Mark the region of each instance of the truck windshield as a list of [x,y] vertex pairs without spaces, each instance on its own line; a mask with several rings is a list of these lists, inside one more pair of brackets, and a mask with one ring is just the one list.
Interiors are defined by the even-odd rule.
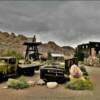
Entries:
[[16,59],[12,58],[14,59],[9,59],[9,64],[15,64],[16,63]]

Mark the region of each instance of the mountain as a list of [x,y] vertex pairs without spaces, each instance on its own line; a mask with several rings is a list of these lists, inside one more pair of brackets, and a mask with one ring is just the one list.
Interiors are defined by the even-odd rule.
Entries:
[[23,41],[27,41],[27,37],[26,37],[23,35],[16,35],[15,33],[1,32],[0,30],[0,51],[3,50],[7,49],[11,49],[15,50],[19,52],[23,52],[21,51],[24,50],[24,46],[22,44],[25,42]]
[[58,53],[66,55],[64,56],[66,57],[72,57],[73,56],[75,51],[74,48],[73,48],[69,46],[67,46],[61,47],[54,42],[53,41],[49,41],[48,43],[43,44],[39,46],[39,52],[45,55],[46,57],[48,53],[49,52],[54,53]]
[[[24,42],[30,40],[28,38],[23,35],[16,35],[15,33],[1,32],[0,33],[0,50],[11,49],[17,50],[16,51],[21,53],[24,54],[25,50],[25,46],[23,44]],[[47,57],[48,52],[56,53],[65,54],[65,56],[73,56],[74,52],[74,48],[73,48],[69,46],[67,46],[61,47],[54,42],[52,41],[47,42],[49,43],[43,43],[37,48],[39,48],[39,52],[45,56]]]
[[65,55],[70,55],[68,56],[73,55],[74,55],[75,51],[75,49],[73,47],[69,46],[63,46],[62,48],[64,49],[65,53]]

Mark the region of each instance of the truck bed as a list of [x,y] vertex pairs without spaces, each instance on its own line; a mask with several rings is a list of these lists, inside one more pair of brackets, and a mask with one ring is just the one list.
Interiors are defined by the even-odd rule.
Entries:
[[34,67],[34,68],[38,66],[34,64],[19,64],[18,67],[24,69],[25,68],[29,68]]

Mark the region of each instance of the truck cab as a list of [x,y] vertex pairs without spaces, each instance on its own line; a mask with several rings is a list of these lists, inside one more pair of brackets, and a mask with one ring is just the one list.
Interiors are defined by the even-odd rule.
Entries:
[[0,57],[0,79],[3,78],[12,76],[16,75],[17,69],[17,62],[15,57]]

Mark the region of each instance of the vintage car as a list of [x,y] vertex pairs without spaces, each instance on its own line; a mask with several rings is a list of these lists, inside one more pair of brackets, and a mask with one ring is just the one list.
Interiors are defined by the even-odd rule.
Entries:
[[63,83],[68,80],[67,76],[66,78],[64,72],[65,72],[63,68],[58,67],[60,66],[55,66],[53,65],[51,66],[44,66],[44,67],[40,69],[40,78],[47,82],[51,82],[55,81],[53,82]]
[[14,57],[0,57],[0,79],[7,77],[13,76],[16,75],[17,71],[17,67],[16,58]]

